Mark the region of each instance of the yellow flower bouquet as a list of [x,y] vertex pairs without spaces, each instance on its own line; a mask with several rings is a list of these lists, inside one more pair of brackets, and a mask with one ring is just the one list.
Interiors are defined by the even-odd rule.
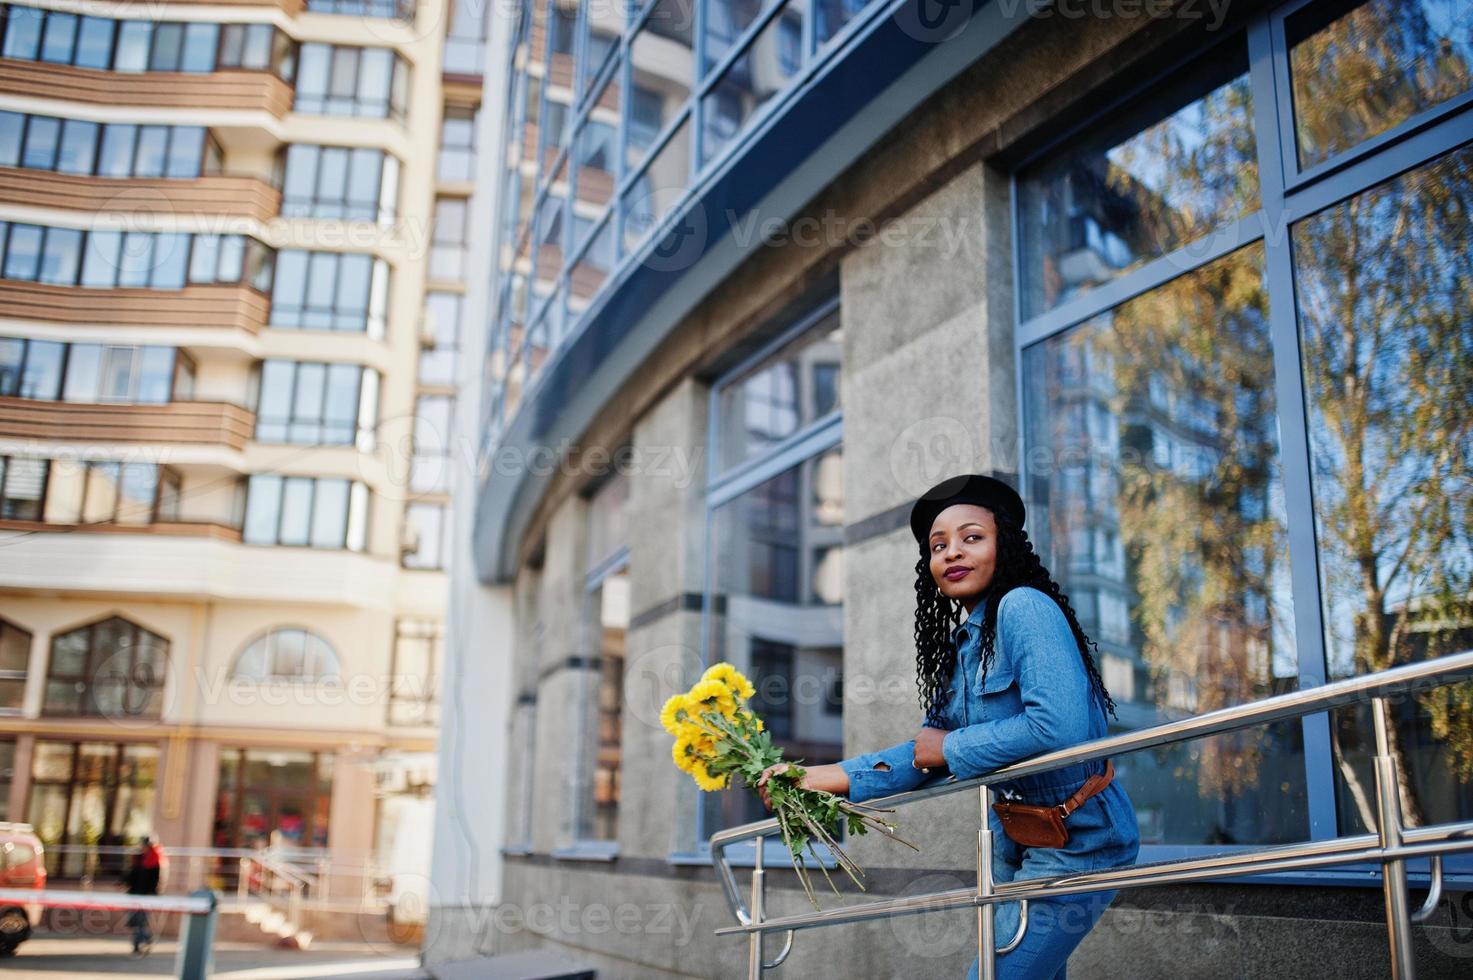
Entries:
[[[755,791],[763,771],[782,760],[782,750],[774,745],[760,718],[748,708],[748,700],[755,692],[751,682],[728,662],[713,664],[687,692],[674,695],[665,702],[660,716],[663,727],[676,739],[671,750],[676,767],[691,775],[702,791],[717,791],[729,787],[732,775],[739,775],[747,787]],[[863,892],[863,871],[835,840],[843,826],[852,835],[862,835],[873,829],[918,851],[915,845],[895,835],[895,824],[879,815],[890,810],[855,803],[832,793],[800,786],[805,770],[795,763],[768,778],[767,791],[785,846],[790,850],[801,885],[816,910],[819,906],[807,873],[805,849],[813,858],[836,895],[840,894],[814,847],[815,840],[825,845],[837,863]]]

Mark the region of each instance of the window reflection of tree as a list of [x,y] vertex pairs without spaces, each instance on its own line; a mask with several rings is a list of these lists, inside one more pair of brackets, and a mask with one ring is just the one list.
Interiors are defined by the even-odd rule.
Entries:
[[[1470,601],[1470,546],[1473,542],[1473,424],[1469,353],[1473,351],[1473,259],[1467,247],[1473,236],[1473,150],[1466,148],[1309,218],[1292,229],[1307,396],[1330,676],[1348,676],[1469,649],[1473,633],[1473,605]],[[1408,819],[1464,819],[1473,814],[1473,683],[1444,687],[1397,704],[1393,738]],[[1342,816],[1373,827],[1369,785],[1370,720],[1364,711],[1338,711],[1332,733],[1344,789]]]

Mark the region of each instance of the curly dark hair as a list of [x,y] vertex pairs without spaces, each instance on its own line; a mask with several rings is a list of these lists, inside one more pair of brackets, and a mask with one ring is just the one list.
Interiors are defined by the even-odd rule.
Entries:
[[[1092,686],[1112,718],[1116,714],[1115,703],[1105,687],[1090,648],[1099,648],[1083,631],[1069,601],[1036,554],[1024,528],[994,513],[997,529],[997,560],[993,578],[982,600],[986,605],[981,631],[981,668],[984,678],[994,658],[997,615],[1002,597],[1012,589],[1026,586],[1036,588],[1052,598],[1063,612],[1075,639]],[[950,635],[964,619],[962,604],[942,595],[930,571],[928,545],[923,542],[917,564],[915,630],[918,698],[928,727],[938,720],[955,665],[957,652]]]

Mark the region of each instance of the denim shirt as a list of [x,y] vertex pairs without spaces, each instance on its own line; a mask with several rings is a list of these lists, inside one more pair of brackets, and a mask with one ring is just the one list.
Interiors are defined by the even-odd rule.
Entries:
[[[948,730],[941,750],[950,773],[960,780],[987,773],[1022,759],[1105,736],[1108,730],[1103,705],[1092,687],[1069,624],[1059,606],[1046,593],[1028,586],[1011,589],[999,603],[994,660],[985,678],[981,675],[981,630],[986,603],[979,602],[966,621],[952,633],[958,656],[940,720]],[[913,740],[838,762],[849,778],[849,799],[858,802],[915,789],[945,780],[948,774],[935,769],[929,774],[915,768]],[[1077,764],[995,785],[1000,796],[1018,796],[1025,802],[1052,805],[1064,800],[1092,774],[1104,772],[1103,761]]]

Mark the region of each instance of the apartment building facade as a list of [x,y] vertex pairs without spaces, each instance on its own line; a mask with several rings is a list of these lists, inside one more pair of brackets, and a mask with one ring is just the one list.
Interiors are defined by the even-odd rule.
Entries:
[[[996,472],[1027,500],[1029,534],[1092,638],[1121,732],[1468,647],[1468,430],[1469,350],[1470,9],[1467,3],[1299,0],[1218,5],[671,0],[589,5],[543,0],[517,5],[510,25],[474,525],[462,528],[475,576],[453,590],[507,620],[493,647],[510,659],[504,709],[475,702],[456,718],[462,743],[507,746],[496,787],[462,823],[504,827],[494,902],[442,888],[440,956],[539,949],[616,976],[744,976],[746,942],[712,933],[733,921],[710,865],[709,835],[761,813],[743,787],[704,794],[671,764],[658,706],[715,661],[729,660],[754,680],[757,707],[788,754],[815,763],[900,743],[918,731],[913,636],[918,556],[905,521],[914,496],[955,472]],[[1386,936],[1377,868],[1341,868],[1121,894],[1069,966],[1089,976],[1385,976]],[[1371,825],[1369,714],[1347,710],[1113,760],[1139,815],[1143,861],[1361,832]],[[975,916],[960,910],[798,932],[778,976],[962,976],[975,953]],[[1394,726],[1405,810],[1421,823],[1470,819],[1467,685],[1398,701]],[[975,799],[947,798],[897,813],[920,855],[875,838],[853,842],[872,898],[966,888],[974,883]],[[1415,932],[1419,973],[1465,974],[1467,921],[1446,906]],[[769,913],[807,909],[780,845],[768,841]],[[1464,888],[1470,865],[1451,856],[1442,870]],[[466,780],[490,767],[467,753]],[[469,859],[494,852],[450,840]]]
[[64,879],[107,872],[91,849],[130,845],[151,831],[168,847],[280,848],[425,876],[445,613],[451,411],[456,392],[467,204],[487,7],[427,0],[276,0],[207,4],[51,1],[0,6],[0,712],[0,819],[30,820],[50,847],[52,874]]

